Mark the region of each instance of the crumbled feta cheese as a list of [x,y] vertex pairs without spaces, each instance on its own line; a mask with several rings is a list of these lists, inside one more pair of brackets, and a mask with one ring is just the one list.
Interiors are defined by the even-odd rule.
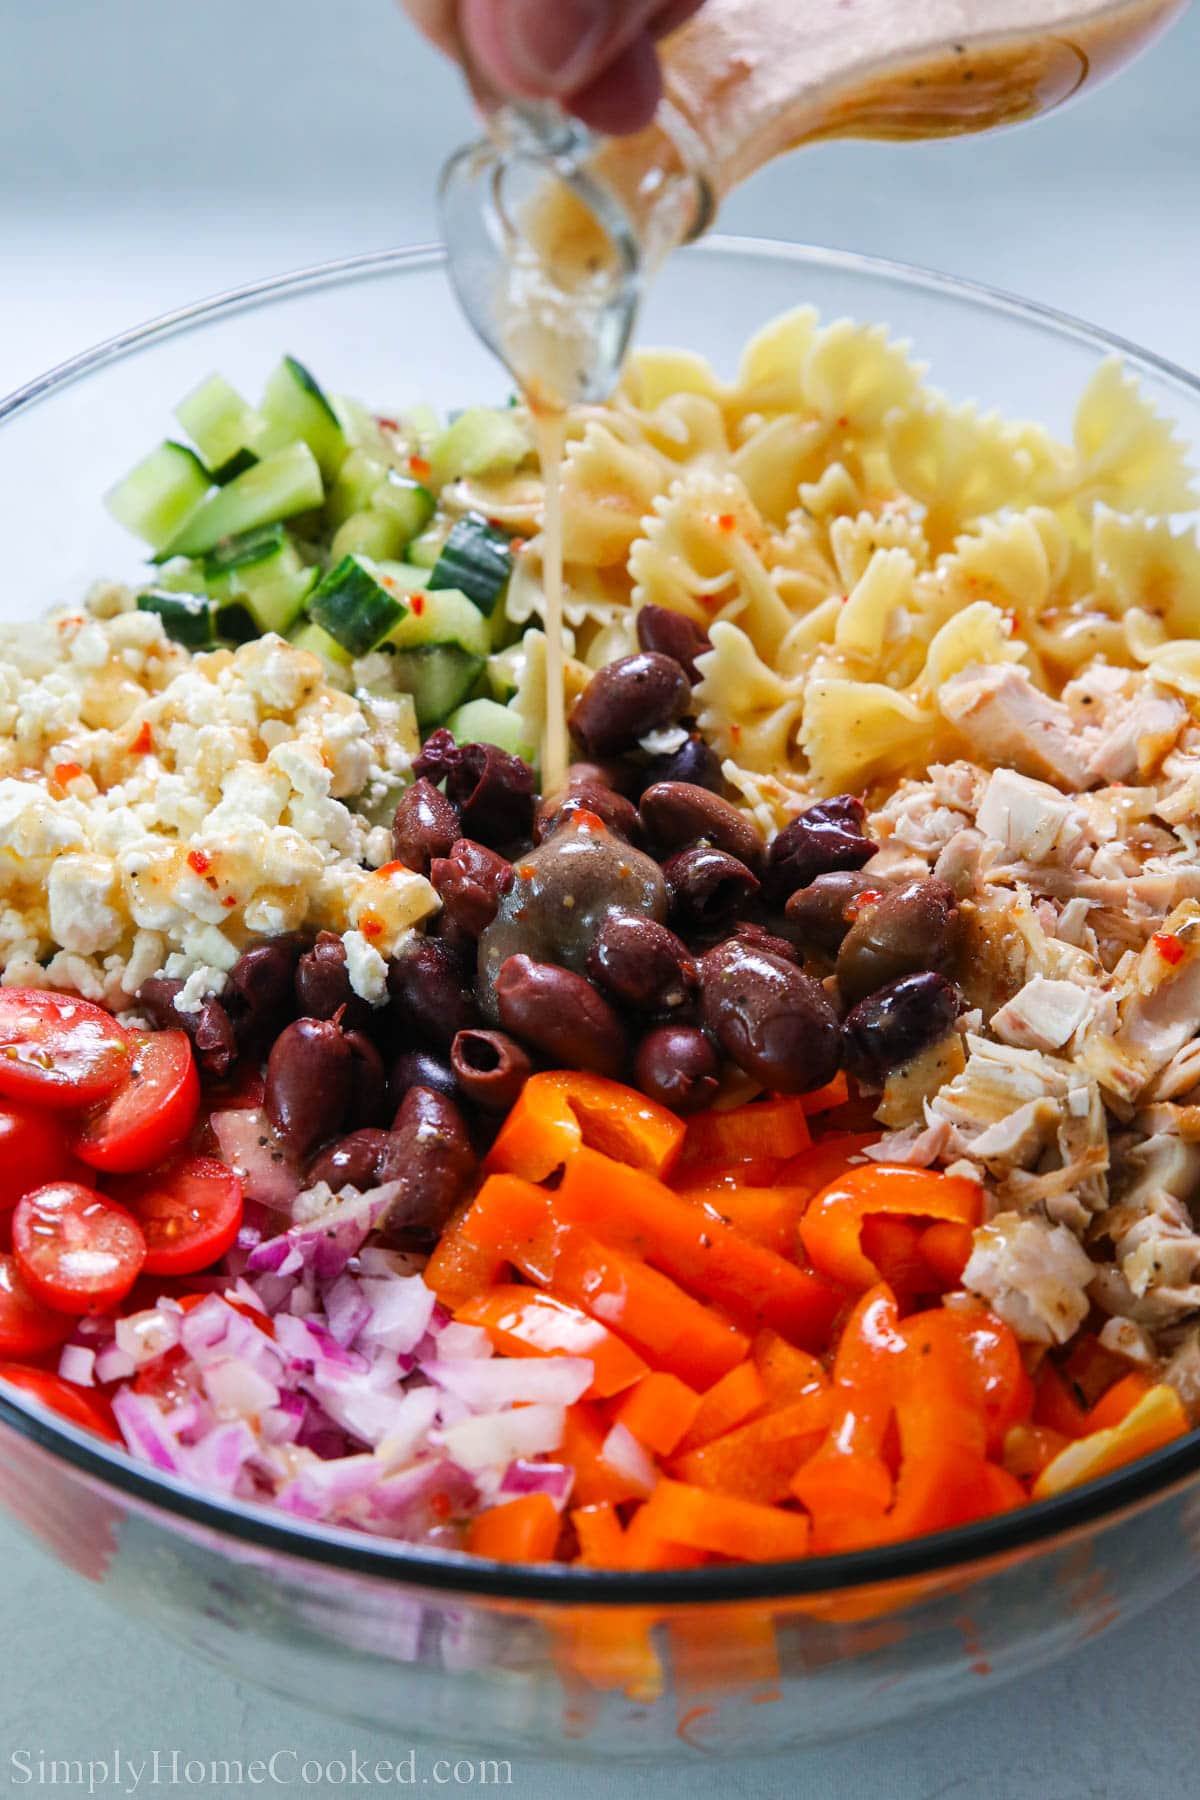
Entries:
[[176,1012],[188,1015],[198,1014],[207,1000],[220,994],[226,986],[227,977],[224,971],[202,964],[189,975],[174,1002]]
[[351,986],[356,994],[373,1005],[382,1005],[387,997],[387,965],[384,959],[358,930],[350,930],[342,935],[346,953],[346,967]]

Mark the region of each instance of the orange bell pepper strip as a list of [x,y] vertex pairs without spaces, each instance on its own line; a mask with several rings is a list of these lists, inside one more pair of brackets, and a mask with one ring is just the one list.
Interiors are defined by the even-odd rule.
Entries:
[[606,1399],[629,1388],[648,1374],[648,1366],[640,1356],[599,1322],[580,1309],[542,1290],[525,1286],[499,1285],[467,1301],[456,1310],[457,1321],[485,1328],[495,1349],[509,1357],[537,1357],[559,1354],[589,1358],[593,1362],[594,1377],[585,1399]]
[[865,1149],[879,1141],[879,1128],[872,1132],[831,1131],[817,1140],[808,1148],[781,1165],[777,1175],[778,1182],[803,1192],[807,1200],[852,1167],[859,1166],[853,1159],[861,1156]]
[[819,1549],[835,1547],[827,1541],[842,1519],[880,1521],[894,1498],[893,1474],[884,1454],[892,1414],[896,1370],[908,1349],[899,1328],[896,1297],[881,1283],[861,1298],[844,1327],[835,1356],[832,1374],[833,1410],[825,1441],[794,1477],[790,1490],[808,1508],[814,1519],[814,1546]]
[[924,1227],[919,1240],[919,1254],[931,1273],[937,1290],[944,1292],[961,1286],[962,1275],[973,1249],[974,1233],[972,1227],[949,1221],[936,1221]]
[[466,1549],[477,1556],[508,1563],[534,1563],[552,1561],[561,1530],[560,1516],[548,1495],[534,1493],[490,1507],[472,1520],[467,1532]]
[[648,1374],[624,1396],[614,1414],[614,1423],[625,1426],[640,1443],[660,1456],[670,1455],[686,1435],[694,1421],[701,1404],[701,1395],[673,1375],[662,1371]]
[[758,1334],[752,1346],[752,1358],[762,1377],[770,1406],[777,1407],[805,1398],[814,1391],[829,1388],[829,1378],[823,1366],[815,1356],[794,1346],[770,1329]]
[[1088,1431],[1087,1411],[1054,1363],[1047,1359],[1039,1367],[1035,1383],[1035,1398],[1032,1417],[1035,1424],[1046,1427],[1071,1439],[1082,1438]]
[[625,1568],[638,1572],[698,1567],[709,1561],[709,1553],[705,1548],[673,1541],[664,1536],[647,1502],[638,1507],[626,1528]]
[[1029,1503],[1029,1495],[1024,1485],[1007,1467],[990,1462],[984,1464],[984,1490],[988,1503],[986,1516],[994,1513],[1013,1510]]
[[943,1219],[975,1227],[981,1218],[982,1189],[972,1181],[899,1165],[876,1164],[849,1170],[814,1197],[800,1223],[800,1235],[813,1268],[855,1290],[867,1289],[880,1279],[879,1272],[864,1253],[860,1243],[863,1220],[869,1213]]
[[666,1541],[740,1560],[758,1562],[805,1557],[809,1548],[810,1522],[802,1513],[765,1505],[668,1479],[661,1480],[641,1511],[647,1529],[653,1529]]
[[601,1453],[609,1428],[589,1404],[580,1402],[566,1409],[562,1445],[555,1458],[574,1470],[574,1481],[571,1498],[574,1505],[583,1508],[602,1506],[616,1507],[643,1496],[643,1489],[605,1461]]
[[850,1096],[847,1078],[843,1072],[839,1072],[831,1081],[820,1088],[797,1096],[805,1113],[809,1117],[838,1108],[849,1101]]
[[921,1230],[914,1221],[875,1213],[864,1218],[861,1225],[860,1245],[864,1256],[897,1295],[909,1303],[915,1295],[927,1295],[930,1291],[931,1280],[929,1267],[920,1254]]
[[579,1561],[587,1567],[596,1568],[619,1569],[623,1566],[625,1551],[625,1534],[615,1508],[606,1502],[575,1508],[569,1515],[579,1543]]
[[673,1471],[682,1481],[767,1505],[789,1499],[791,1480],[824,1439],[834,1406],[829,1388],[814,1388],[806,1397],[772,1411],[679,1458],[672,1465]]
[[1018,1481],[1027,1482],[1035,1478],[1072,1440],[1045,1426],[1033,1424],[1024,1424],[1011,1427],[1005,1438],[1002,1454],[1003,1465]]
[[535,1182],[543,1181],[584,1145],[621,1163],[662,1175],[670,1169],[684,1141],[685,1125],[676,1115],[631,1088],[601,1076],[575,1071],[552,1071],[532,1076],[505,1120],[485,1162],[487,1170],[513,1173]]
[[454,1309],[496,1285],[511,1262],[513,1246],[524,1245],[528,1261],[536,1244],[538,1264],[544,1264],[550,1253],[548,1240],[552,1229],[546,1192],[512,1175],[497,1175],[486,1180],[472,1203],[444,1232],[426,1266],[423,1277],[444,1304]]
[[[1061,1365],[1061,1370],[1071,1392],[1085,1411],[1094,1407],[1109,1389],[1129,1372],[1128,1362],[1102,1344],[1096,1333],[1085,1331],[1077,1334]],[[1147,1379],[1146,1388],[1152,1384]]]
[[1155,1384],[1144,1372],[1134,1370],[1130,1372],[1113,1384],[1089,1410],[1086,1416],[1087,1435],[1120,1425]]
[[638,1255],[692,1291],[716,1303],[740,1324],[749,1327],[769,1325],[794,1342],[813,1347],[823,1346],[844,1298],[836,1287],[759,1245],[683,1201],[669,1189],[639,1171],[615,1170],[609,1161],[583,1149],[572,1158],[551,1201],[554,1216],[565,1224],[588,1225],[598,1236]]
[[584,1231],[569,1227],[561,1230],[549,1268],[535,1255],[527,1257],[518,1249],[513,1260],[525,1275],[597,1318],[633,1346],[650,1365],[674,1373],[694,1388],[705,1389],[747,1355],[749,1338],[713,1308],[704,1306],[664,1275],[618,1249],[602,1243]]
[[755,1363],[746,1359],[705,1392],[691,1427],[677,1447],[680,1453],[696,1449],[731,1430],[765,1408],[768,1402],[766,1386]]
[[767,1158],[783,1161],[808,1148],[812,1141],[803,1096],[774,1098],[751,1102],[723,1110],[712,1109],[696,1114],[688,1121],[681,1163],[730,1167]]
[[1162,1382],[1150,1388],[1117,1425],[1093,1433],[1066,1446],[1039,1474],[1031,1490],[1033,1500],[1046,1498],[1113,1471],[1172,1442],[1190,1431],[1190,1421],[1174,1388]]
[[944,1367],[951,1379],[957,1380],[962,1403],[979,1416],[985,1430],[987,1455],[1000,1455],[1008,1431],[1016,1424],[1029,1422],[1033,1409],[1034,1389],[1023,1363],[1016,1336],[1003,1321],[983,1308],[959,1309],[940,1308],[912,1316],[903,1323],[902,1332],[919,1377],[927,1377],[932,1368]]
[[677,1190],[681,1199],[701,1209],[719,1222],[731,1226],[742,1235],[784,1257],[794,1257],[798,1224],[810,1196],[806,1190],[789,1187],[747,1185],[726,1176],[708,1185]]

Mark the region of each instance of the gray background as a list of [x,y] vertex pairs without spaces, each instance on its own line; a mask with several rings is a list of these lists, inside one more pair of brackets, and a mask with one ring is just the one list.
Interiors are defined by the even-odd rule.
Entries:
[[[0,0],[0,393],[109,332],[202,295],[304,263],[433,237],[432,178],[441,158],[471,130],[456,78],[377,0]],[[1061,116],[1004,137],[925,147],[825,146],[760,175],[728,205],[725,228],[864,250],[983,279],[1078,313],[1200,369],[1200,11],[1195,11],[1129,74]],[[1198,1789],[1196,1671],[1200,1635],[1192,1589],[1148,1620],[1118,1630],[1056,1670],[981,1696],[955,1712],[785,1762],[715,1765],[693,1757],[673,1775],[516,1767],[514,1796],[602,1795],[618,1782],[633,1800],[728,1794],[933,1800],[946,1795],[1048,1800],[1174,1800]],[[321,1761],[347,1754],[395,1755],[396,1744],[259,1696],[110,1614],[98,1598],[0,1525],[0,1591],[6,1655],[0,1690],[0,1792],[38,1792],[8,1784],[13,1749],[63,1758],[177,1746],[186,1757],[265,1756],[286,1745]]]

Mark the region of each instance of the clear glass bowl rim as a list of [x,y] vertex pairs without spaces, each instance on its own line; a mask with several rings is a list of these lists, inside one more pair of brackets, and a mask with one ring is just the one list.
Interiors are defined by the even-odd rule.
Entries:
[[[267,1551],[386,1581],[499,1601],[562,1604],[705,1606],[742,1601],[782,1601],[909,1579],[981,1571],[980,1565],[1022,1554],[1160,1499],[1200,1474],[1200,1431],[1078,1489],[983,1521],[877,1549],[801,1560],[641,1574],[594,1571],[559,1564],[514,1567],[353,1531],[292,1520],[265,1506],[210,1497],[188,1484],[135,1463],[123,1451],[44,1411],[34,1412],[0,1390],[0,1422],[78,1471],[142,1505]],[[247,284],[132,327],[69,359],[0,399],[0,427],[92,373],[168,337],[180,336],[213,320],[315,291],[444,266],[443,247],[427,245],[350,257]],[[980,283],[861,253],[748,237],[713,235],[679,253],[690,258],[755,257],[829,270],[928,291],[993,314],[1006,315],[1153,372],[1200,403],[1200,377],[1125,339],[1055,309]]]

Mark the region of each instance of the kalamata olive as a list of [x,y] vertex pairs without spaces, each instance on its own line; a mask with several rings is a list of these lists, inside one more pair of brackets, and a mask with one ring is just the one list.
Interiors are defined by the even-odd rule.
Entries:
[[433,860],[430,871],[430,878],[441,899],[444,911],[475,939],[492,922],[503,896],[511,889],[514,879],[512,865],[496,852],[469,839],[459,838],[444,857]]
[[943,970],[950,961],[958,915],[953,889],[935,877],[910,881],[887,891],[877,903],[861,905],[839,950],[835,970],[842,999],[850,1006],[901,976],[923,970]]
[[398,1182],[401,1187],[377,1228],[385,1241],[410,1233],[433,1235],[441,1229],[469,1186],[475,1169],[475,1158],[462,1114],[455,1102],[433,1089],[414,1085],[403,1098],[377,1167],[379,1183]]
[[295,980],[298,963],[304,944],[297,934],[289,934],[251,947],[242,954],[229,974],[224,999],[240,1044],[246,1048],[264,1048],[295,1014]]
[[401,1052],[392,1063],[387,1086],[387,1103],[394,1113],[410,1088],[418,1086],[432,1089],[454,1099],[459,1091],[455,1074],[449,1063],[426,1050],[413,1048]]
[[835,870],[859,870],[875,853],[878,846],[864,834],[865,807],[855,796],[843,795],[818,803],[797,816],[773,839],[768,852],[768,890],[780,902],[819,876]]
[[376,1125],[383,1116],[386,1104],[387,1076],[382,1058],[374,1043],[365,1033],[350,1031],[345,1034],[354,1058],[350,1101],[347,1114],[347,1123],[352,1129]]
[[287,1026],[274,1043],[267,1064],[264,1102],[267,1115],[286,1145],[301,1155],[341,1130],[349,1105],[355,1062],[354,1052],[339,1024],[332,1020],[302,1018]]
[[701,960],[703,1023],[725,1055],[756,1081],[779,1093],[803,1093],[827,1084],[837,1072],[842,1049],[838,1018],[822,987],[793,964],[735,938],[709,950]]
[[380,1161],[388,1145],[389,1132],[382,1129],[359,1129],[337,1140],[320,1153],[308,1170],[307,1181],[311,1185],[324,1181],[334,1192],[351,1185],[360,1192],[365,1192],[379,1184],[378,1170]]
[[720,759],[699,733],[693,731],[677,750],[651,759],[643,772],[647,786],[664,781],[681,781],[718,793],[722,792],[724,785]]
[[371,1021],[373,1010],[369,1003],[354,992],[350,981],[345,944],[335,932],[321,931],[311,949],[300,957],[295,970],[295,993],[300,1009],[305,1016],[316,1018],[331,1018],[342,1009],[342,1023],[349,1029],[364,1029]]
[[635,914],[665,920],[668,902],[662,871],[653,860],[603,828],[598,829],[579,818],[514,863],[514,887],[503,897],[495,919],[480,936],[476,992],[479,1008],[493,1024],[498,1018],[494,996],[495,980],[506,957],[521,953],[583,974],[595,936],[606,918],[614,913]]
[[655,1101],[682,1115],[699,1111],[711,1103],[718,1090],[719,1057],[708,1039],[697,1027],[682,1024],[666,1024],[650,1031],[639,1044],[634,1062],[634,1081],[639,1090]]
[[431,860],[436,857],[445,857],[460,834],[458,810],[451,800],[422,776],[407,789],[395,811],[392,826],[393,851],[395,858],[417,873],[428,876]]
[[664,925],[640,915],[617,915],[607,918],[596,935],[586,965],[589,978],[616,1001],[633,1009],[650,1012],[674,1010],[686,1004],[696,993],[699,983],[698,968],[684,942]]
[[474,999],[464,980],[464,971],[454,948],[440,940],[426,936],[418,937],[402,947],[389,966],[388,983],[402,1030],[446,1050],[457,1032],[478,1022]]
[[451,1048],[451,1064],[460,1089],[465,1097],[488,1112],[507,1112],[515,1102],[533,1070],[530,1058],[516,1039],[501,1031],[475,1029],[459,1032]]
[[700,626],[683,613],[653,604],[645,604],[637,612],[636,627],[639,646],[642,650],[670,657],[682,667],[692,684],[700,678],[694,658],[712,649],[711,641]]
[[759,883],[752,871],[738,859],[714,848],[699,846],[674,853],[663,865],[663,876],[669,896],[671,920],[683,929],[708,929],[722,924],[744,908],[758,891]]
[[174,1001],[184,988],[183,980],[161,977],[149,978],[137,993],[137,1006],[158,1029],[184,1029],[192,1043],[198,1065],[205,1074],[221,1080],[228,1073],[237,1057],[237,1046],[233,1025],[221,1001],[212,997],[203,1002],[197,1012],[177,1012]]
[[685,671],[672,657],[642,650],[601,667],[592,677],[571,713],[570,730],[588,756],[601,757],[617,754],[635,745],[645,734],[673,723],[687,710],[692,689]]
[[831,959],[835,957],[854,919],[854,905],[861,895],[879,891],[870,878],[857,871],[843,870],[820,875],[806,887],[795,891],[787,901],[785,915],[800,944],[806,951]]
[[446,795],[457,808],[460,816],[459,834],[495,847],[502,847],[529,836],[535,789],[533,773],[528,764],[490,744],[475,743],[459,746],[449,731],[441,727],[430,735],[413,765],[414,775],[436,784],[444,780]]
[[940,1039],[950,1030],[960,1009],[960,996],[955,986],[940,973],[927,971],[905,975],[872,993],[852,1008],[842,1025],[843,1054],[846,1067],[860,1080],[874,1085],[882,1082],[890,1070],[905,1064]]
[[640,816],[648,839],[661,850],[672,851],[703,841],[737,859],[753,870],[761,863],[764,848],[762,838],[751,822],[732,804],[703,787],[680,781],[667,781],[654,784],[643,792],[639,805]]
[[567,790],[543,799],[535,813],[533,832],[536,843],[540,844],[570,821],[574,814],[585,812],[600,818],[610,831],[629,842],[640,842],[641,832],[638,812],[631,801],[611,787],[597,780],[569,779]]
[[755,948],[766,951],[791,963],[798,961],[795,948],[789,941],[776,935],[760,924],[750,921],[738,921],[733,927],[729,935]]
[[626,1050],[625,1030],[617,1013],[589,981],[569,970],[520,954],[507,957],[494,984],[501,1025],[558,1067],[581,1069],[613,1077],[621,1074]]

